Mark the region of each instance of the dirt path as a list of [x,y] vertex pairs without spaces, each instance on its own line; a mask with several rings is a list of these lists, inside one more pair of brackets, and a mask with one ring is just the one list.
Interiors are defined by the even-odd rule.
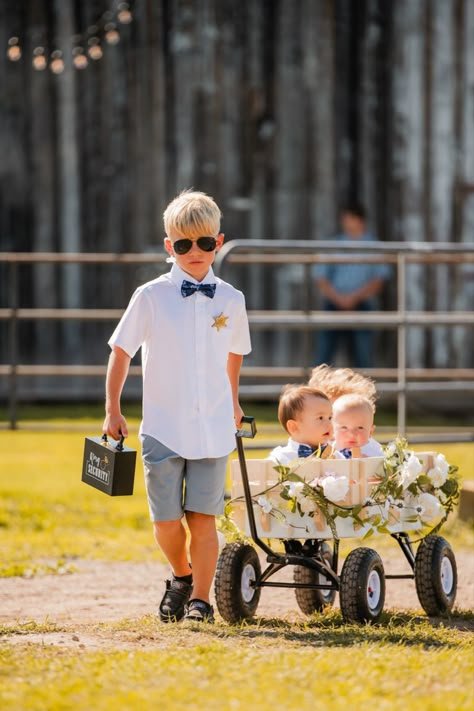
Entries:
[[[104,646],[104,633],[97,630],[97,624],[128,619],[136,619],[155,612],[163,589],[163,581],[168,575],[167,567],[159,563],[112,563],[96,561],[82,561],[76,564],[78,573],[62,576],[54,575],[31,578],[8,578],[0,581],[0,623],[9,626],[33,621],[37,623],[54,623],[67,631],[25,635],[3,636],[3,643],[16,642],[40,642],[44,644],[75,644],[89,649]],[[297,607],[292,589],[263,589],[258,612],[259,617],[279,617],[292,620],[305,618]],[[474,608],[474,556],[465,551],[456,555],[459,573],[457,607],[464,610]],[[413,580],[387,581],[386,609],[410,610],[420,609]],[[384,558],[384,564],[387,572],[409,573],[408,567],[401,555],[390,559]],[[281,579],[290,580],[292,572],[288,569],[281,574]],[[115,642],[109,639],[109,646],[114,646]]]

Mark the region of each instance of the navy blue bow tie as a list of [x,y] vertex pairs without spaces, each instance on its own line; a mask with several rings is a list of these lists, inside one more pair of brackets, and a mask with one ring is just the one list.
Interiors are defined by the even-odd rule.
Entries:
[[181,287],[181,293],[183,297],[189,297],[194,293],[198,291],[202,292],[206,296],[210,298],[214,298],[216,287],[216,283],[208,284],[196,284],[186,280],[183,280]]
[[346,459],[351,459],[352,457],[352,451],[349,449],[341,449],[340,452]]
[[[303,444],[299,444],[298,447],[298,457],[301,458],[305,458],[310,456],[319,448],[313,448],[307,445]],[[327,446],[328,445],[324,445],[320,447],[320,453],[322,454],[326,448]]]
[[310,456],[314,453],[315,449],[307,445],[303,444],[299,444],[298,449],[298,457],[303,458],[305,458]]

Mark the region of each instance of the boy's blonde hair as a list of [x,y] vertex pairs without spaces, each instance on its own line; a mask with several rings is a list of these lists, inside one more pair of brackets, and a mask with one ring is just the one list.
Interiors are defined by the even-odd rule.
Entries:
[[364,396],[352,393],[344,395],[336,399],[333,403],[333,416],[335,420],[340,413],[358,409],[364,409],[371,414],[372,419],[375,412],[375,407],[372,401],[365,397]]
[[332,401],[344,395],[351,394],[356,394],[368,399],[372,404],[375,411],[375,404],[377,397],[375,382],[370,378],[354,371],[349,368],[334,368],[326,364],[321,364],[313,369],[311,377],[308,383],[309,386],[322,390],[328,397]]
[[278,413],[278,418],[280,423],[289,434],[291,434],[288,430],[287,425],[288,421],[296,419],[296,415],[303,411],[306,397],[318,397],[329,402],[329,398],[321,391],[309,386],[299,385],[287,385],[283,390],[279,400]]
[[202,236],[208,236],[217,237],[220,231],[221,212],[214,200],[205,193],[191,190],[185,190],[172,200],[165,210],[163,215],[165,231],[168,237],[172,234],[185,238],[196,238]]

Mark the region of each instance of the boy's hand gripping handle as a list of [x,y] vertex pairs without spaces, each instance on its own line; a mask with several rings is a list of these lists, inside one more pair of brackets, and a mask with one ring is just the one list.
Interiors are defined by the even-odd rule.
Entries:
[[255,418],[248,416],[243,416],[239,428],[236,433],[236,437],[254,438],[257,432]]

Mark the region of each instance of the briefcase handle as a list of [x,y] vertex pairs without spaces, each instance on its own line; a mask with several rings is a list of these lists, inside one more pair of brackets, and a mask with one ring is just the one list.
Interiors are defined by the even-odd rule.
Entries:
[[[120,432],[120,439],[117,444],[115,448],[118,451],[123,451],[124,447],[123,445],[125,438]],[[108,439],[106,434],[105,433],[102,435],[102,439],[106,444],[108,443]]]

